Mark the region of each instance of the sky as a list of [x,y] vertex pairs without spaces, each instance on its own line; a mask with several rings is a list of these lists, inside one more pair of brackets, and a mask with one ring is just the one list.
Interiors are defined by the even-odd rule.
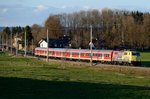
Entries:
[[28,25],[32,26],[34,24],[44,25],[44,23],[50,14],[69,13],[78,12],[81,10],[96,9],[100,10],[104,8],[117,9],[135,11],[150,12],[150,0],[0,0],[0,26],[24,26]]

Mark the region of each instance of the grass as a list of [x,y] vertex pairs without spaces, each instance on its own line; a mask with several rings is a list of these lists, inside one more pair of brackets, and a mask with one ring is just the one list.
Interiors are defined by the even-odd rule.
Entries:
[[0,95],[0,99],[34,99],[32,98],[39,99],[109,99],[107,98],[114,99],[128,99],[142,99],[140,98],[149,99],[150,97],[150,76],[149,74],[129,72],[120,72],[116,71],[106,70],[103,68],[94,67],[86,66],[73,65],[68,63],[62,62],[61,63],[57,62],[51,62],[47,63],[47,62],[36,59],[27,58],[19,57],[9,56],[4,53],[0,53],[0,91],[1,89]]
[[150,67],[150,52],[141,52],[141,58],[142,64],[143,66]]
[[113,99],[138,99],[149,99],[150,95],[150,89],[146,87],[135,86],[127,85],[112,84],[94,83],[78,82],[58,81],[51,81],[39,80],[15,78],[0,78],[1,90],[3,90],[0,94],[1,99]]

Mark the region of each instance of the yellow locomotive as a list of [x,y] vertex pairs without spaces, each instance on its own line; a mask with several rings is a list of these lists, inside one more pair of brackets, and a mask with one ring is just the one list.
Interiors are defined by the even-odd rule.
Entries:
[[125,50],[127,51],[113,51],[112,60],[113,63],[118,64],[123,64],[132,65],[130,64],[135,65],[141,65],[141,62],[140,53],[136,51]]
[[141,60],[140,55],[140,53],[135,51],[124,51],[124,53],[122,57],[123,62],[127,62],[126,61],[129,63],[136,65],[140,64]]

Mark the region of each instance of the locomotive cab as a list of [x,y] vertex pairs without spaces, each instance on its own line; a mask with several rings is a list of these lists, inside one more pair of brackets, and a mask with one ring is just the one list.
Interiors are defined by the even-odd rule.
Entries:
[[124,52],[122,56],[122,60],[124,63],[128,63],[134,65],[140,65],[140,61],[141,61],[140,57],[140,53],[135,51],[124,51]]
[[131,63],[134,65],[141,65],[141,60],[140,53],[138,52],[132,51],[132,58]]

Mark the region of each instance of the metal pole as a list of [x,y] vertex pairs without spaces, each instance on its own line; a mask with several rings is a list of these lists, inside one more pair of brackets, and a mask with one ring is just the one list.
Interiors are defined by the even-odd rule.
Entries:
[[48,28],[47,31],[47,63],[48,61],[48,55],[49,55],[48,50],[49,46],[48,48],[49,43],[48,45],[49,41],[48,32]]
[[33,51],[34,53],[33,48],[33,38],[32,41],[32,57],[33,55]]
[[8,44],[7,39],[8,41],[8,35],[6,35],[5,42],[5,48],[7,52],[8,50]]
[[90,62],[91,67],[93,65],[92,60],[93,55],[92,50],[92,43],[93,45],[92,40],[92,24],[90,27],[90,44],[91,42],[90,47],[90,57],[91,55]]
[[122,30],[122,47],[124,47],[124,34]]
[[2,51],[4,51],[4,35],[2,35]]
[[12,53],[12,31],[11,33],[11,55]]
[[2,35],[0,35],[1,37],[1,50],[2,48]]
[[25,42],[24,40],[25,44],[25,52],[24,56],[26,57],[26,46],[27,48],[26,43],[26,30],[25,33]]
[[16,33],[16,57],[18,54],[18,33]]

